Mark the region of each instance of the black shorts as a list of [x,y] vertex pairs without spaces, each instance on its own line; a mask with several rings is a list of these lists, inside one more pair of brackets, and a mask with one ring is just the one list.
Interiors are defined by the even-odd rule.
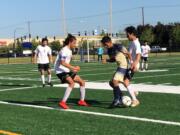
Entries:
[[126,77],[129,81],[130,80],[132,79],[134,75],[134,71],[133,71],[130,69],[128,69],[125,75],[125,79]]
[[142,61],[147,62],[148,61],[148,57],[141,57],[141,59]]
[[38,64],[38,68],[39,72],[41,70],[48,71],[46,70],[50,69],[49,63],[47,64]]
[[60,79],[62,83],[67,83],[66,79],[67,77],[71,77],[73,80],[77,74],[73,72],[66,72],[68,73],[64,72],[62,73],[56,74],[59,79]]

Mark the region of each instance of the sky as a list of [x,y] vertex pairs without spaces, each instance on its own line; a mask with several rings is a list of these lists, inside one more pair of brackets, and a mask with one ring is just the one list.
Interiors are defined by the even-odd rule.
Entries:
[[[32,37],[36,37],[37,36],[41,37],[48,36],[63,36],[62,9],[62,0],[0,0],[0,38],[13,38],[15,32],[16,38],[24,35],[28,35],[28,22],[30,22],[30,29]],[[113,33],[123,31],[126,26],[132,25],[136,26],[142,23],[142,16],[141,7],[144,7],[145,24],[150,24],[155,25],[159,21],[165,24],[173,22],[180,22],[180,0],[112,0],[112,7],[113,13],[112,17],[113,27]],[[88,31],[88,34],[91,34],[93,30],[97,29],[99,31],[103,30],[101,29],[109,30],[109,0],[64,0],[66,24],[66,28],[69,33],[78,33],[79,31],[84,34],[84,31]]]

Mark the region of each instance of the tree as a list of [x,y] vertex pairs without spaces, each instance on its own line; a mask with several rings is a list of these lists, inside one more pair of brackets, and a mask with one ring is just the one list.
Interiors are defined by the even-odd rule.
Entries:
[[180,45],[180,25],[175,25],[177,26],[173,27],[172,32],[172,36],[173,40],[176,45]]
[[34,51],[37,47],[39,45],[38,41],[37,43],[35,39],[33,39],[32,42],[32,51]]
[[146,40],[149,44],[150,43],[154,42],[154,34],[152,28],[145,28],[140,36],[140,41],[145,42]]
[[62,47],[62,46],[59,41],[54,41],[50,43],[51,49],[54,51],[59,51]]

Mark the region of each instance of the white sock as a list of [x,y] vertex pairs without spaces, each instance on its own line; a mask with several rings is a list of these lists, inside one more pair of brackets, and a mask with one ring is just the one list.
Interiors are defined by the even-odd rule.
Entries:
[[147,70],[148,68],[148,63],[145,64],[146,68]]
[[72,88],[71,87],[67,87],[67,89],[66,90],[62,101],[65,102],[66,102],[69,97],[72,90]]
[[85,97],[85,87],[84,86],[80,86],[80,95],[81,95],[80,99],[84,101]]
[[144,62],[141,63],[141,68],[144,69]]
[[131,87],[131,85],[130,85],[126,87],[128,88],[127,89],[132,99],[133,100],[137,100],[134,89]]
[[52,74],[48,75],[48,83],[52,82],[51,81],[51,75]]
[[41,79],[43,84],[45,84],[45,76],[43,75],[41,75]]

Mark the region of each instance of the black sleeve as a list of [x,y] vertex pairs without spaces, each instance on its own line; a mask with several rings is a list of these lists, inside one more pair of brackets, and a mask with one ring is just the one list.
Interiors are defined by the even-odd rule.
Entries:
[[110,59],[107,59],[107,62],[115,62],[115,57],[110,57]]

